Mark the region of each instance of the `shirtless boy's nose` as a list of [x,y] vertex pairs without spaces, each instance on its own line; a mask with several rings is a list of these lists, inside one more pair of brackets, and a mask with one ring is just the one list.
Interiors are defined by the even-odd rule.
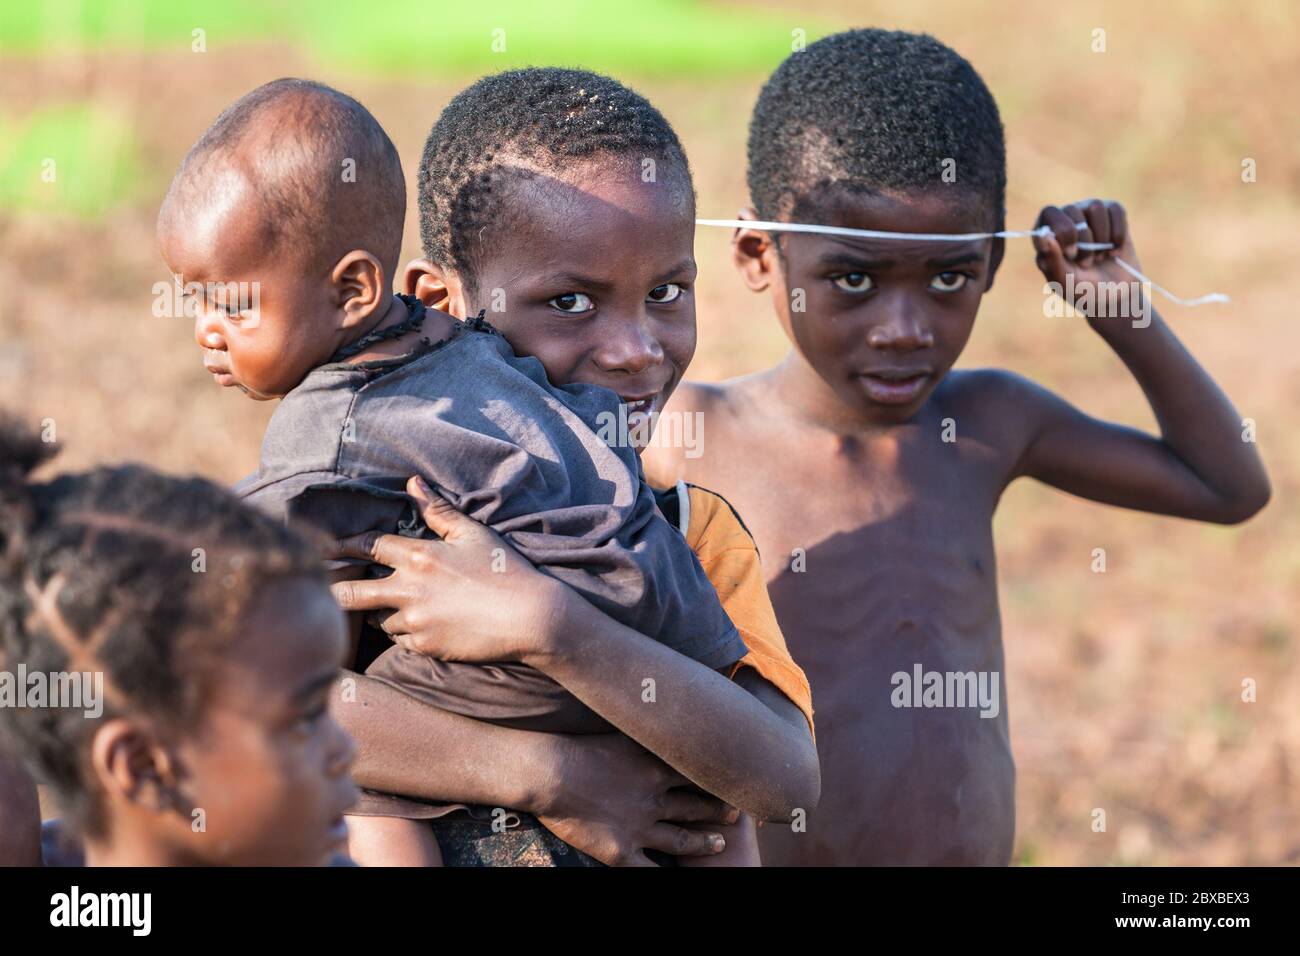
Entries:
[[909,351],[931,347],[934,343],[934,336],[921,314],[901,303],[880,303],[886,314],[868,331],[868,343],[872,348],[884,350]]

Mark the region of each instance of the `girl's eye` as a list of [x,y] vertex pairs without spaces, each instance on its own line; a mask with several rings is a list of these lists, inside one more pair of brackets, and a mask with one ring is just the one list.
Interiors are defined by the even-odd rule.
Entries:
[[866,292],[873,288],[873,282],[867,274],[859,272],[854,272],[835,277],[833,281],[836,287],[845,292],[857,294]]
[[321,719],[324,718],[328,711],[326,707],[322,706],[297,720],[294,725],[294,729],[297,734],[305,737],[310,736]]
[[964,287],[969,277],[963,273],[951,272],[945,272],[935,276],[930,283],[930,288],[943,292],[956,292]]
[[666,304],[675,301],[683,294],[683,290],[681,286],[675,283],[668,283],[651,290],[647,297],[648,301],[660,304]]
[[571,314],[579,314],[591,311],[595,306],[589,296],[579,293],[567,293],[549,300],[548,304],[560,311]]

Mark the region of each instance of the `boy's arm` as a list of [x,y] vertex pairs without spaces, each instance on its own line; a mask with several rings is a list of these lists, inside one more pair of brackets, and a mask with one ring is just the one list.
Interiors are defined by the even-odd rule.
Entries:
[[[550,676],[608,721],[708,793],[760,819],[787,819],[795,809],[815,806],[820,789],[817,759],[806,721],[799,725],[727,677],[617,622],[553,578],[540,572],[489,528],[465,516],[414,479],[408,488],[438,540],[418,540],[389,535],[365,535],[339,544],[337,554],[375,561],[395,569],[388,578],[335,584],[336,599],[347,610],[396,609],[384,623],[391,637],[407,649],[444,660],[476,662],[518,660]],[[505,556],[505,573],[484,573],[496,555]]]
[[684,790],[687,781],[620,733],[573,737],[516,730],[445,712],[364,675],[344,672],[343,679],[353,680],[355,693],[332,695],[331,713],[358,743],[353,775],[359,784],[370,789],[418,798],[499,806],[531,812],[565,841],[608,865],[647,864],[644,848],[682,856],[712,855],[715,836],[734,820],[734,812],[714,798]]
[[[1244,440],[1242,419],[1221,390],[1145,300],[1146,315],[1105,316],[1095,306],[1108,298],[1096,293],[1088,321],[1124,362],[1142,389],[1159,423],[1160,437],[1094,419],[1045,390],[1020,381],[1013,399],[1028,416],[1029,433],[1016,473],[1028,475],[1085,498],[1135,509],[1221,523],[1242,522],[1262,508],[1270,496],[1268,479],[1253,441]],[[1037,239],[1039,267],[1048,279],[1081,295],[1088,282],[1136,282],[1112,261],[1115,256],[1140,269],[1121,206],[1095,201],[1061,210],[1049,206],[1039,218],[1054,229],[1055,238]],[[1087,253],[1076,249],[1077,236],[1085,241],[1114,242],[1114,251]],[[1078,231],[1074,222],[1087,221],[1089,231]]]
[[774,688],[763,688],[747,674],[736,682],[617,622],[567,588],[560,594],[552,628],[534,653],[524,655],[523,662],[547,674],[615,726],[703,789],[760,820],[788,820],[795,810],[815,807],[820,791],[819,765],[805,717]]

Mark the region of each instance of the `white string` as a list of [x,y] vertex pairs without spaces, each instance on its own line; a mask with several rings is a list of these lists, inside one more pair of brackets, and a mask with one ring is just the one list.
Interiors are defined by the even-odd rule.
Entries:
[[[729,228],[751,229],[772,232],[810,233],[849,237],[894,240],[959,242],[995,238],[1015,238],[1046,237],[1053,234],[1051,227],[1045,225],[1033,230],[1010,230],[955,234],[911,233],[870,230],[812,224],[749,220],[697,219],[696,225]],[[1213,303],[1230,303],[1229,297],[1221,293],[1211,293],[1192,299],[1184,299],[1167,290],[1118,257],[1112,257],[1114,262],[1135,278],[1174,303],[1190,307]],[[1083,251],[1115,249],[1112,243],[1080,242],[1076,246]],[[1075,223],[1078,230],[1085,230],[1089,228],[1086,222]]]

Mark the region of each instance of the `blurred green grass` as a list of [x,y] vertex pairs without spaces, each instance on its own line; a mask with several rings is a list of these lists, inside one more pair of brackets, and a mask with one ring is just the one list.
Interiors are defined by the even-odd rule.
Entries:
[[[529,64],[568,64],[606,72],[652,77],[762,75],[790,53],[798,29],[808,43],[836,28],[822,24],[791,28],[788,19],[688,0],[645,0],[619,8],[616,18],[602,0],[564,0],[545,4],[516,0],[477,5],[434,3],[414,6],[406,0],[371,0],[367,3],[234,0],[50,0],[42,4],[0,5],[0,55],[39,62],[48,57],[75,56],[82,51],[195,55],[255,44],[287,44],[314,61],[370,75],[425,79],[466,77]],[[13,212],[60,213],[95,221],[139,195],[144,175],[130,124],[112,105],[91,100],[82,104],[41,103],[19,112],[11,103],[0,109],[0,207]],[[52,182],[41,178],[51,160],[59,174]]]
[[0,114],[0,208],[11,211],[70,214],[83,219],[99,219],[116,206],[128,203],[138,196],[145,178],[139,150],[128,118],[102,104],[66,103],[43,107],[18,120]]
[[[769,70],[790,53],[795,38],[787,19],[690,0],[642,0],[613,8],[601,0],[566,0],[541,4],[532,0],[502,0],[488,4],[432,3],[414,6],[404,0],[323,3],[190,0],[49,0],[41,4],[10,4],[0,7],[0,53],[14,55],[50,53],[90,45],[100,48],[192,48],[195,30],[202,30],[206,48],[258,40],[289,41],[332,63],[372,71],[455,77],[541,62],[659,76],[688,71],[697,76]],[[809,42],[832,30],[810,20],[800,26]]]

